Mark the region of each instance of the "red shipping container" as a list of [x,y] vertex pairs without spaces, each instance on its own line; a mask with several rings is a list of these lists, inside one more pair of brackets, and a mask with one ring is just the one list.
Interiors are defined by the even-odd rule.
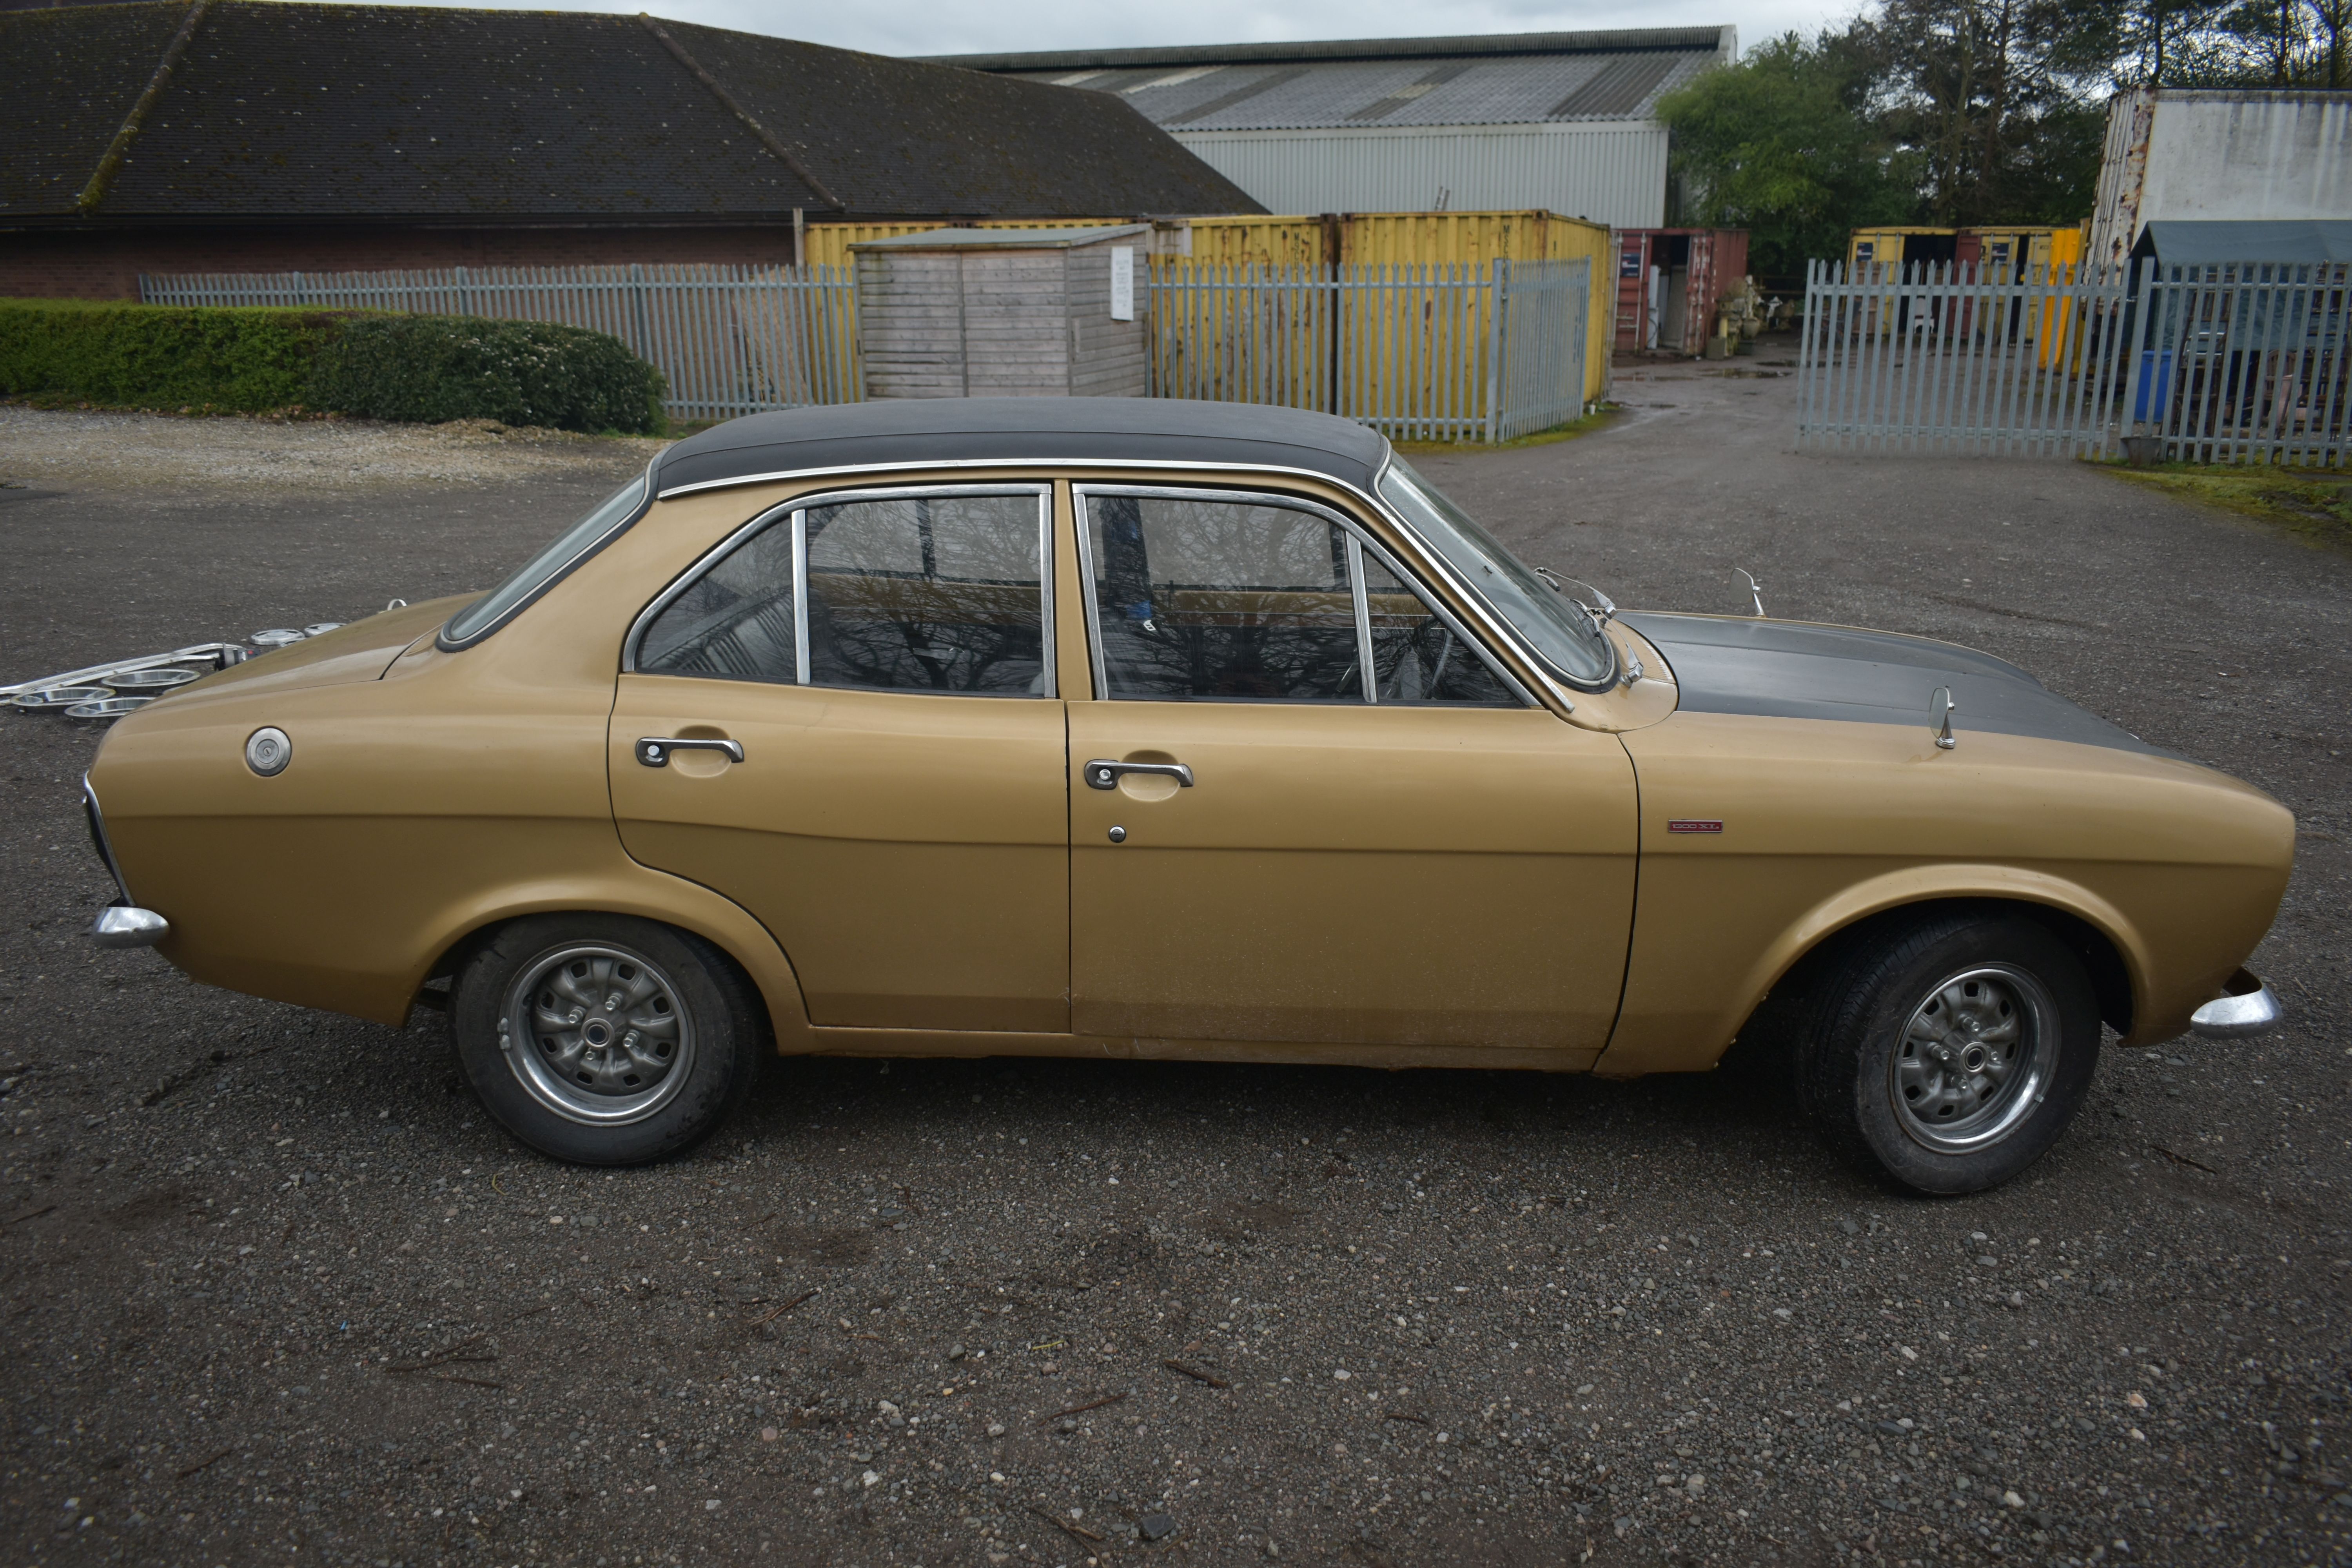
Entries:
[[1654,228],[1617,230],[1618,258],[1616,348],[1621,351],[1653,351],[1696,356],[1703,352],[1721,298],[1738,289],[1747,272],[1748,232],[1741,229]]

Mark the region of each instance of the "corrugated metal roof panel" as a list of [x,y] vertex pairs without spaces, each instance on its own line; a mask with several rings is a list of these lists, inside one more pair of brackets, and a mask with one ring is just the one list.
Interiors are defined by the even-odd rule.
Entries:
[[1626,119],[1643,107],[1681,60],[1672,53],[1617,56],[1552,109],[1548,118],[1570,119],[1591,117]]
[[932,62],[998,73],[1075,72],[1086,69],[1193,65],[1582,53],[1635,50],[1700,51],[1728,59],[1736,56],[1736,29],[1726,26],[1677,27],[1114,48],[929,57]]
[[1647,118],[1658,97],[1685,83],[1717,58],[1709,50],[1532,54],[1469,58],[1391,58],[1287,63],[1242,63],[1177,71],[1161,68],[1018,73],[1025,79],[1118,93],[1157,124],[1187,130],[1297,130],[1377,122],[1383,125],[1485,125]]

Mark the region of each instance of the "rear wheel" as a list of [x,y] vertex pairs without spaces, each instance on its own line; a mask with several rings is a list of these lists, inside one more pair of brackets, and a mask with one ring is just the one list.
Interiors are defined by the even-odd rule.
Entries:
[[2018,915],[1937,917],[1853,942],[1814,991],[1798,1037],[1798,1083],[1809,1115],[1830,1144],[1856,1165],[1917,1194],[1955,1194],[1982,1191],[2012,1178],[2048,1151],[2075,1115],[2095,1073],[2102,1037],[2095,992],[2082,963],[2048,929]]
[[457,975],[452,1015],[457,1054],[466,1075],[491,1116],[524,1142],[561,1160],[600,1165],[642,1163],[679,1152],[709,1134],[748,1093],[766,1043],[757,995],[730,961],[713,946],[688,933],[635,917],[565,914],[526,918],[506,926],[471,955]]

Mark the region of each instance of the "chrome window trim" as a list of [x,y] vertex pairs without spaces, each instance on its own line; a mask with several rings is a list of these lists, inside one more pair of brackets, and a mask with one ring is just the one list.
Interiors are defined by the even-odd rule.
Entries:
[[[1335,487],[1396,527],[1403,537],[1416,542],[1434,574],[1453,587],[1486,631],[1486,637],[1467,639],[1486,656],[1495,644],[1514,649],[1535,669],[1550,678],[1553,666],[1537,654],[1517,629],[1475,594],[1418,530],[1378,495],[1377,487],[1395,460],[1392,446],[1386,449],[1369,489],[1321,469],[1289,465],[1146,459],[1117,459],[1096,457],[1038,457],[904,461],[779,470],[675,487],[658,492],[661,500],[736,486],[772,483],[848,474],[1067,468],[1234,475],[1266,475],[1305,479]],[[1568,712],[1575,710],[1567,691],[1603,691],[1611,689],[1559,678],[1559,705]],[[1507,670],[1502,672],[1517,689],[1527,692],[1527,684]],[[1420,574],[1399,574],[1406,582],[1415,581]],[[1621,658],[1612,639],[1611,643],[1612,660]]]
[[806,606],[808,599],[808,558],[805,507],[796,507],[791,513],[793,595],[794,602],[794,684],[807,686],[812,657]]
[[[1362,489],[1323,470],[1287,465],[1063,456],[911,460],[786,469],[682,485],[657,492],[661,500],[714,489],[835,476],[901,472],[1007,469],[1029,471],[1043,468],[1116,468],[1211,474],[1263,473],[1305,478],[1332,484],[1362,498]],[[1386,471],[1388,457],[1376,473]]]
[[[1430,609],[1465,647],[1469,648],[1526,706],[1542,708],[1541,700],[1504,664],[1496,658],[1491,648],[1464,625],[1446,605],[1428,593],[1425,585],[1390,549],[1366,535],[1360,540],[1364,551],[1374,557]],[[1441,703],[1416,703],[1410,706],[1454,707],[1465,705]],[[1365,611],[1366,630],[1369,635],[1369,607]]]
[[[1265,504],[1309,512],[1340,527],[1347,540],[1360,654],[1360,682],[1365,689],[1365,706],[1379,705],[1370,641],[1369,611],[1360,562],[1368,551],[1469,647],[1527,707],[1542,707],[1541,702],[1481,639],[1469,634],[1449,609],[1427,593],[1415,574],[1348,515],[1314,499],[1276,491],[1075,480],[1071,484],[1095,696],[1097,700],[1148,700],[1108,697],[1094,576],[1087,498],[1098,494]],[[1431,703],[1424,706],[1451,708],[1456,704]],[[1407,536],[1418,537],[1406,526]]]
[[[1058,700],[1054,616],[1052,526],[1054,484],[1049,479],[1022,483],[973,483],[867,487],[798,497],[761,512],[703,553],[636,616],[624,641],[621,673],[660,675],[675,679],[715,679],[639,670],[643,637],[663,610],[740,545],[782,519],[792,530],[794,624],[795,685],[808,688],[811,659],[806,606],[808,587],[806,514],[810,510],[866,500],[920,499],[929,497],[1032,497],[1039,502],[1039,553],[1044,689],[1036,693],[929,692],[896,691],[902,695],[961,696]],[[889,693],[896,688],[854,688]]]
[[1076,550],[1081,581],[1078,586],[1087,630],[1092,698],[1096,700],[1108,700],[1106,660],[1098,622],[1098,607],[1089,522],[1079,482],[1072,481],[1070,487]]
[[[734,550],[781,519],[794,520],[803,504],[796,500],[768,509],[734,530],[698,558],[638,613],[625,638],[621,666],[622,674],[638,674],[643,637],[661,612]],[[794,553],[796,641],[802,588],[798,541],[796,537]],[[796,668],[804,665],[796,653]]]
[[645,489],[636,505],[616,522],[554,568],[497,618],[463,639],[450,639],[447,628],[488,594],[498,593],[497,585],[459,608],[435,632],[434,646],[442,652],[456,652],[475,647],[520,616],[579,567],[641,521],[662,496],[655,486],[659,456],[649,461],[641,480]]
[[1350,583],[1360,661],[1360,681],[1367,705],[1377,706],[1380,701],[1369,614],[1368,591],[1363,580],[1363,543],[1353,529],[1346,532],[1346,555]]
[[1377,491],[1380,484],[1396,465],[1392,447],[1385,456],[1374,477],[1372,503],[1406,535],[1419,541],[1432,565],[1490,626],[1497,626],[1504,631],[1505,640],[1550,679],[1571,689],[1591,693],[1607,692],[1622,683],[1624,658],[1615,641],[1602,629],[1599,635],[1612,659],[1606,679],[1590,681],[1565,672],[1534,647],[1533,643],[1470,585],[1448,558]]

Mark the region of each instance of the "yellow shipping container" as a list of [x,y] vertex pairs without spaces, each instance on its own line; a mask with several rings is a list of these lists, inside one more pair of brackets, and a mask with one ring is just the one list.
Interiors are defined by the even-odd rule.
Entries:
[[1340,266],[1466,265],[1482,270],[1497,258],[1516,261],[1587,258],[1591,263],[1591,319],[1587,326],[1585,399],[1602,398],[1609,385],[1615,284],[1612,232],[1606,226],[1538,209],[1482,212],[1411,212],[1333,215],[1330,219],[1312,215],[1194,218],[1191,221],[1191,260],[1216,265],[1328,266],[1335,258]]
[[[1959,231],[1954,228],[1922,226],[1894,226],[1876,228],[1854,229],[1850,236],[1847,259],[1849,278],[1856,275],[1861,268],[1870,266],[1890,269],[1898,268],[1906,260],[1925,260],[1925,254],[1906,255],[1913,236],[1929,239],[1955,239]],[[1953,247],[1948,245],[1933,247],[1948,255]]]
[[[850,246],[862,242],[934,231],[951,225],[935,221],[903,223],[832,223],[809,226],[805,232],[804,260],[807,265],[847,268],[851,264]],[[970,226],[984,228],[1063,228],[1105,226],[1138,221],[1129,217],[1086,217],[1047,220],[1031,219],[982,219]]]

